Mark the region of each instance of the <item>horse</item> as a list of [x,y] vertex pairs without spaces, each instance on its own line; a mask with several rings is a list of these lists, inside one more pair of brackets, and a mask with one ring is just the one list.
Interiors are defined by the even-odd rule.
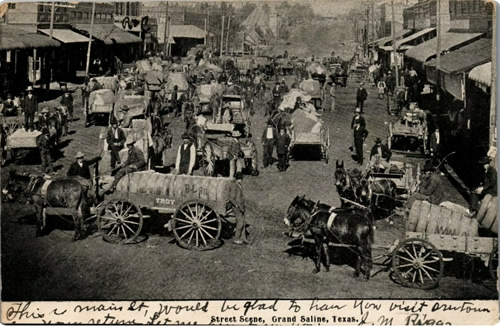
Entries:
[[356,268],[353,277],[358,277],[363,265],[365,282],[369,279],[372,266],[371,246],[373,242],[374,233],[371,220],[367,212],[356,208],[333,208],[328,205],[314,202],[302,196],[296,196],[288,208],[287,213],[284,219],[285,224],[294,230],[303,233],[309,230],[314,239],[316,252],[314,273],[318,273],[320,269],[322,254],[325,256],[325,271],[329,271],[330,264],[328,248],[328,242],[346,245],[357,254]]
[[2,190],[3,197],[10,201],[18,200],[20,202],[27,199],[34,205],[37,219],[37,237],[47,233],[46,213],[48,207],[61,208],[67,208],[72,216],[75,228],[73,240],[77,240],[85,238],[85,229],[84,222],[86,217],[90,215],[90,208],[87,202],[87,194],[85,188],[75,179],[45,180],[42,176],[26,174],[28,173],[19,174],[11,169],[6,185]]
[[389,221],[392,225],[393,221],[391,215],[392,211],[399,205],[397,190],[397,185],[393,180],[387,179],[373,180],[368,175],[363,178],[363,180],[368,180],[367,182],[369,189],[369,197],[366,203],[370,208],[373,213],[375,219],[382,218],[381,216],[389,217]]
[[357,169],[347,171],[344,167],[344,161],[339,162],[337,159],[334,175],[336,181],[336,185],[337,191],[341,199],[341,207],[345,207],[346,203],[345,199],[364,205],[368,202],[366,197],[369,197],[369,190],[368,183],[362,182],[363,178],[362,173]]

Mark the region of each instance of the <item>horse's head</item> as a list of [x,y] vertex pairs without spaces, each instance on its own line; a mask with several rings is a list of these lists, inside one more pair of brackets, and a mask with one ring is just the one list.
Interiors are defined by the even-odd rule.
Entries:
[[371,192],[370,185],[369,181],[365,178],[364,177],[359,180],[359,182],[356,188],[356,197],[357,197],[360,204],[367,206],[369,205],[371,197]]
[[285,225],[294,228],[304,223],[305,221],[303,218],[303,211],[308,208],[308,201],[305,197],[305,195],[297,195],[293,200],[288,209],[284,221]]
[[18,173],[14,170],[9,171],[9,176],[2,190],[2,201],[9,202],[21,199],[20,196],[25,189],[31,177],[28,173]]

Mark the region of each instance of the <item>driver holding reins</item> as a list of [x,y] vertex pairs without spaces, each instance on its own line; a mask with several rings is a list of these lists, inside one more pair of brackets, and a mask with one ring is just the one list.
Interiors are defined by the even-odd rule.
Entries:
[[370,167],[377,169],[387,169],[391,167],[389,162],[391,158],[392,154],[391,150],[387,146],[383,144],[381,138],[377,137],[375,141],[375,145],[372,148],[370,152]]

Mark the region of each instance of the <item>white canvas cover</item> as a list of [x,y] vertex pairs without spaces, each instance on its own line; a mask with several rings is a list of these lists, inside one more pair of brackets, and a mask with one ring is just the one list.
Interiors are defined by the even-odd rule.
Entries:
[[288,108],[289,109],[293,109],[295,105],[297,97],[301,97],[302,101],[307,102],[311,101],[311,96],[308,95],[303,91],[299,89],[291,89],[288,94],[284,95],[283,99],[279,107],[279,110],[283,111]]
[[112,106],[114,102],[115,97],[113,91],[109,89],[102,89],[91,92],[89,96],[89,103],[91,106],[94,105],[108,105]]
[[318,74],[322,75],[326,74],[327,70],[325,66],[317,62],[313,62],[307,67],[307,71],[313,74]]
[[178,86],[178,91],[187,91],[189,87],[188,84],[186,77],[183,72],[172,72],[174,73],[170,73],[167,77],[167,91],[172,91],[175,84]]
[[307,79],[307,80],[302,81],[299,86],[299,88],[307,94],[311,96],[319,96],[321,93],[321,87],[319,81],[311,79]]

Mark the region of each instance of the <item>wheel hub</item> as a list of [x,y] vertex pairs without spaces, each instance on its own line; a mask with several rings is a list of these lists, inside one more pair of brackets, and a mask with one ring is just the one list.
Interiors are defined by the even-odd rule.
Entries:
[[124,221],[125,220],[121,217],[118,217],[116,220],[116,224],[121,225]]
[[193,229],[198,229],[202,226],[201,225],[200,221],[197,220],[193,222],[192,225]]

